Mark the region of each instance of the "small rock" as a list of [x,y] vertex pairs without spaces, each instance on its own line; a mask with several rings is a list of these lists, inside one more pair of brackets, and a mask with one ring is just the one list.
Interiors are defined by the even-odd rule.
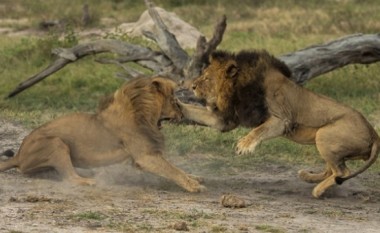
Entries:
[[12,197],[9,198],[9,202],[18,202],[18,199],[17,198],[12,196]]
[[87,226],[89,228],[94,229],[102,227],[102,224],[98,222],[90,222],[92,223],[88,223]]
[[177,222],[173,224],[171,228],[172,228],[177,231],[189,231],[189,229],[186,222]]
[[229,194],[225,194],[227,195],[222,195],[221,199],[220,197],[220,202],[223,207],[232,208],[245,208],[247,205],[245,201],[241,198],[235,195]]
[[238,230],[241,232],[249,232],[249,230],[248,226],[244,225],[240,225],[239,227],[238,225]]

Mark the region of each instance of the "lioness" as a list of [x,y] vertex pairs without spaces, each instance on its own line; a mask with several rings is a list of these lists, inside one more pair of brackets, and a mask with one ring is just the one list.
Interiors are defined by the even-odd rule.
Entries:
[[83,185],[90,185],[95,184],[95,179],[80,177],[73,167],[88,168],[109,165],[122,162],[131,158],[138,167],[146,171],[153,173],[171,180],[190,192],[201,192],[204,188],[197,180],[171,164],[163,158],[164,142],[164,137],[159,128],[160,121],[164,119],[180,119],[182,114],[174,98],[175,82],[166,78],[160,77],[147,78],[141,77],[129,81],[119,89],[100,106],[98,113],[94,114],[79,113],[61,117],[46,124],[36,129],[24,139],[16,156],[0,163],[0,172],[16,167],[23,173],[30,173],[47,168],[54,168],[65,180]]
[[[252,153],[258,144],[264,140],[276,137],[282,136],[302,144],[315,144],[321,156],[326,162],[326,169],[320,173],[313,173],[303,170],[299,171],[299,177],[307,182],[319,183],[313,190],[312,195],[318,199],[331,185],[339,184],[361,173],[374,163],[379,153],[380,139],[376,132],[370,124],[358,111],[337,102],[327,97],[312,92],[298,85],[289,79],[291,72],[285,64],[265,51],[243,51],[237,54],[221,51],[217,51],[211,56],[209,65],[198,78],[194,80],[192,88],[196,96],[206,100],[208,109],[181,104],[182,111],[188,119],[226,131],[230,130],[240,125],[254,128],[249,134],[239,140],[237,146],[237,154]],[[353,159],[363,159],[367,161],[361,169],[351,174],[346,166],[345,161]]]

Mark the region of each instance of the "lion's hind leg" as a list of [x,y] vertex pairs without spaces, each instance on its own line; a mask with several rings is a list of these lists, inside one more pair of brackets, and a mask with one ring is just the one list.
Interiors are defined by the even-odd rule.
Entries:
[[70,155],[70,150],[68,146],[61,139],[57,137],[45,137],[33,142],[28,143],[28,147],[21,151],[19,168],[22,173],[30,173],[47,168],[53,168],[61,175],[63,179],[76,184],[85,185],[92,185],[96,182],[92,179],[82,177],[78,175],[73,166]]
[[163,177],[173,181],[177,184],[185,189],[190,192],[201,192],[207,190],[204,186],[200,184],[198,180],[193,178],[193,176],[187,174],[183,171],[173,165],[166,160],[159,154],[155,154],[153,155],[140,155],[135,157],[135,162],[140,168],[144,170]]
[[327,178],[321,182],[313,189],[312,194],[314,197],[319,198],[327,189],[336,184],[336,178],[339,177],[344,177],[349,175],[351,173],[343,162],[340,166],[333,165],[331,171],[332,169],[332,175],[331,175]]
[[340,121],[336,121],[334,124],[328,125],[319,129],[316,135],[316,146],[321,156],[325,161],[327,166],[331,169],[332,174],[320,183],[314,188],[312,193],[314,197],[319,197],[330,187],[337,184],[336,179],[338,177],[346,177],[350,175],[350,171],[345,164],[345,160],[355,154],[367,149],[368,148],[363,148],[362,142],[367,140],[367,137],[357,137],[353,134],[342,133],[342,129],[351,127],[351,121],[346,121],[341,119]]
[[322,158],[326,161],[327,165],[325,165],[331,169],[331,175],[329,176],[321,182],[313,189],[312,194],[314,197],[319,198],[327,189],[336,184],[336,177],[344,177],[350,174],[350,170],[347,167],[344,161],[340,157],[335,155],[339,154],[339,145],[329,144],[322,145],[317,143],[317,147],[320,153]]

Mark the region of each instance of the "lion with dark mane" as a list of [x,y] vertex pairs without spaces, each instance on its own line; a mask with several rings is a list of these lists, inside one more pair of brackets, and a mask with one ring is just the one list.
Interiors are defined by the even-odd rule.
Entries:
[[[299,176],[302,180],[313,183],[319,183],[313,190],[312,195],[318,199],[329,187],[335,184],[340,184],[364,171],[376,161],[379,151],[380,139],[373,127],[358,111],[324,96],[314,93],[298,85],[290,80],[291,72],[285,64],[265,51],[243,51],[237,54],[222,51],[218,51],[211,55],[209,66],[202,72],[201,76],[195,79],[192,86],[195,96],[206,100],[207,108],[199,107],[181,103],[182,111],[186,118],[225,131],[231,130],[240,125],[254,128],[249,134],[239,140],[237,147],[237,154],[252,153],[261,141],[276,137],[281,136],[302,144],[315,144],[321,156],[327,162],[324,172],[314,173],[303,170],[299,171]],[[354,159],[361,159],[366,160],[365,165],[352,174],[344,162]]]
[[74,167],[89,168],[109,165],[123,162],[128,159],[132,159],[139,168],[171,180],[190,192],[199,192],[205,189],[194,177],[177,168],[163,158],[164,142],[164,137],[158,128],[161,120],[182,118],[182,114],[174,97],[174,91],[177,83],[169,79],[161,77],[150,78],[142,77],[129,81],[103,102],[99,108],[98,113],[94,114],[78,113],[58,118],[32,131],[24,140],[16,156],[0,163],[0,172],[13,168],[17,168],[23,173],[31,173],[48,168],[54,168],[64,179],[77,184],[86,185],[96,184],[94,179],[82,177],[77,174]]

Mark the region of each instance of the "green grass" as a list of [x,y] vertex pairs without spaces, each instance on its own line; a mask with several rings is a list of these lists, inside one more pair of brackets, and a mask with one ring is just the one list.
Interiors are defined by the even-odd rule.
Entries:
[[[27,27],[37,28],[40,19],[65,19],[69,24],[63,32],[52,32],[40,38],[30,37],[10,37],[0,36],[0,117],[20,122],[31,128],[35,127],[60,115],[77,111],[94,111],[100,97],[115,90],[123,81],[114,77],[121,69],[112,65],[102,65],[95,62],[96,56],[87,57],[69,65],[26,91],[11,99],[3,99],[17,84],[47,67],[55,59],[50,55],[51,48],[62,47],[70,47],[79,42],[75,32],[82,29],[80,25],[81,7],[87,1],[90,5],[90,11],[94,17],[91,27],[101,28],[115,26],[121,23],[136,21],[146,8],[142,1],[122,0],[103,1],[99,0],[86,1],[81,0],[68,3],[64,0],[37,0],[33,1],[13,0],[5,0],[0,3],[0,27],[13,27],[19,29]],[[322,43],[353,33],[378,33],[380,29],[380,5],[376,0],[354,1],[326,1],[312,0],[308,1],[290,0],[241,0],[238,5],[232,1],[224,0],[213,1],[155,0],[157,5],[174,12],[196,27],[208,37],[212,35],[214,26],[220,16],[226,13],[228,25],[220,48],[235,51],[252,48],[265,48],[277,56],[315,44]],[[224,164],[243,169],[249,169],[263,162],[313,165],[322,163],[313,146],[301,146],[283,139],[277,139],[262,143],[253,156],[234,157],[234,146],[239,138],[248,132],[248,129],[239,129],[223,134],[205,127],[167,124],[163,130],[167,139],[167,146],[169,153],[177,155],[199,154],[210,154],[214,158],[206,165],[216,170]],[[351,65],[316,78],[307,83],[306,87],[358,109],[369,119],[380,111],[380,64]],[[122,36],[117,38],[133,43],[140,43],[157,49],[152,43]],[[19,24],[2,19],[20,19],[29,18],[26,22]],[[380,171],[380,163],[378,162],[369,170]],[[102,18],[112,19],[112,23],[104,24]],[[108,35],[109,39],[116,35]]]
[[98,212],[88,211],[87,211],[85,212],[79,213],[72,216],[72,218],[76,219],[80,221],[81,220],[102,220],[106,218],[107,217],[103,214]]
[[275,227],[268,225],[258,225],[254,228],[260,232],[277,233],[282,233],[286,232],[285,230],[277,227]]

